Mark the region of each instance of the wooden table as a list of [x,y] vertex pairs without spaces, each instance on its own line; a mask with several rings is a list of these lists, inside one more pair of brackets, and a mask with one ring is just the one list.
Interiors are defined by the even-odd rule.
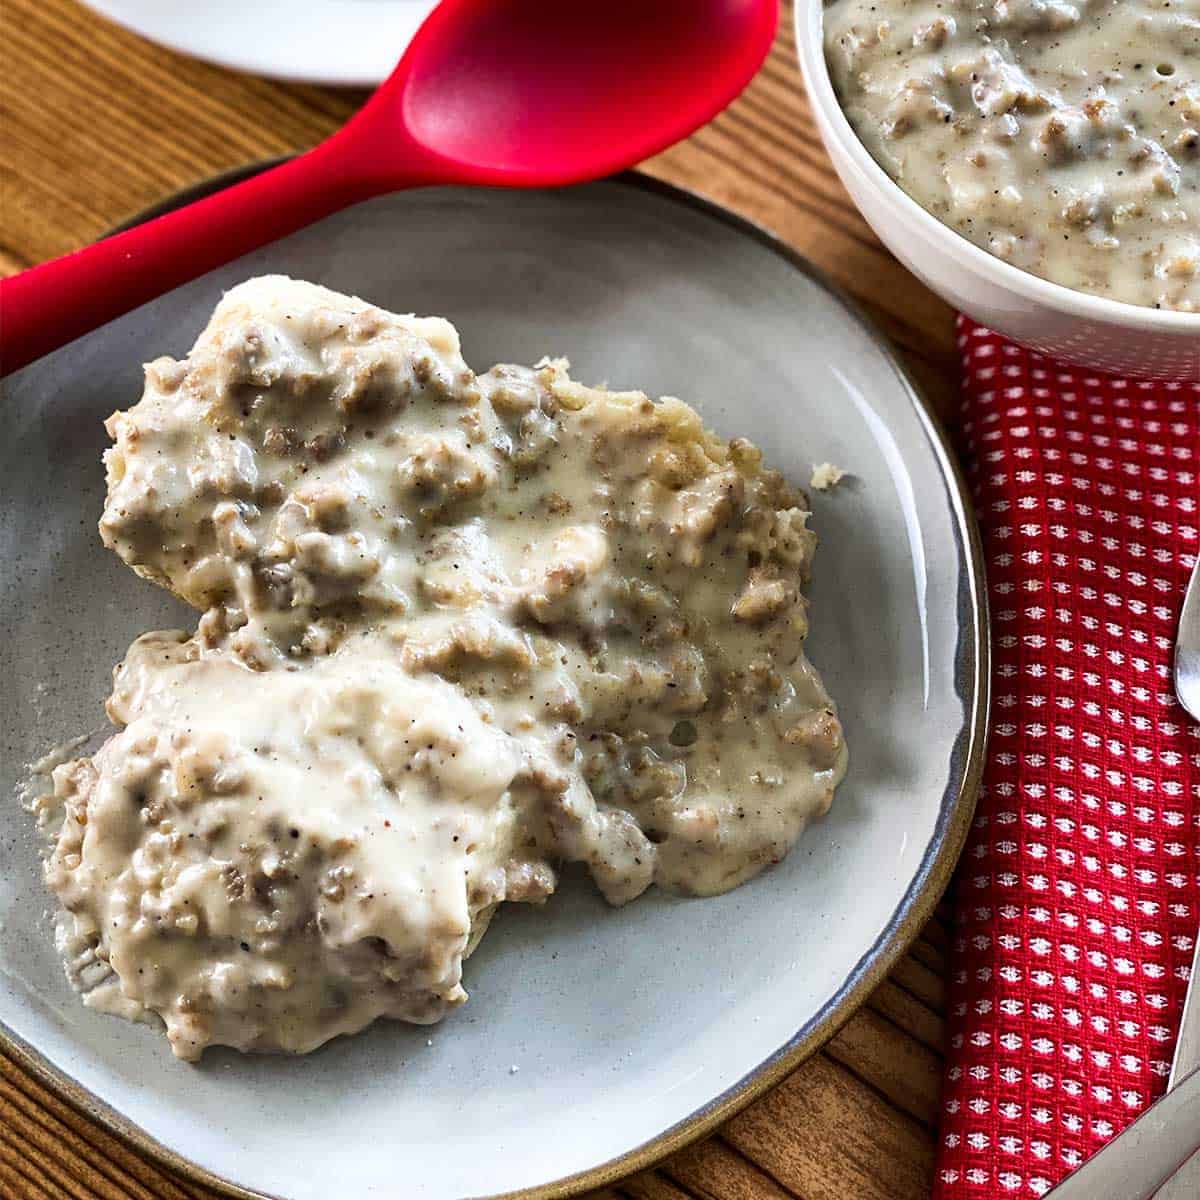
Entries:
[[[307,147],[337,127],[364,98],[356,93],[274,83],[205,66],[149,44],[95,17],[72,0],[4,0],[0,7],[0,270],[12,272],[86,243],[119,220],[186,185],[235,165]],[[929,1196],[941,1074],[947,917],[943,907],[892,975],[822,1051],[712,1137],[602,1195],[645,1200],[917,1200]],[[954,347],[951,312],[884,251],[850,202],[828,163],[806,105],[795,59],[790,7],[786,5],[776,46],[760,77],[728,111],[698,134],[646,164],[650,173],[709,196],[771,229],[855,295],[897,343],[943,418],[953,416]],[[181,1200],[214,1195],[147,1161],[63,1103],[0,1053],[0,1195],[33,1200]]]

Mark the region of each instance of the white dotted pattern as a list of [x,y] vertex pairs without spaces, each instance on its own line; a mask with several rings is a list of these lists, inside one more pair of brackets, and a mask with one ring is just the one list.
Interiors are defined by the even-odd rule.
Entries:
[[993,631],[993,710],[988,765],[977,813],[956,881],[948,1047],[935,1193],[938,1200],[1041,1196],[1147,1107],[1165,1087],[1200,917],[1200,731],[1174,699],[1170,670],[1178,613],[1197,550],[1200,521],[1200,385],[1126,381],[1061,367],[961,318],[958,337],[964,368],[964,453],[984,537]]

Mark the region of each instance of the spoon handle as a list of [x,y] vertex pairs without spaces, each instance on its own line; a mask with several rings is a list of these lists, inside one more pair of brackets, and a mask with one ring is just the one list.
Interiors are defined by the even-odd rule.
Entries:
[[383,189],[397,186],[394,177],[385,183],[362,170],[354,142],[345,141],[344,132],[313,150],[232,187],[139,226],[0,281],[0,374],[6,374],[185,282]]

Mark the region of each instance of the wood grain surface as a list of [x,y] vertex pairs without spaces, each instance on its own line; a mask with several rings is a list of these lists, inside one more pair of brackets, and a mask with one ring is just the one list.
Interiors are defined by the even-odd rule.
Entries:
[[[361,93],[276,83],[203,65],[142,41],[69,0],[0,0],[0,272],[12,272],[86,243],[123,218],[183,187],[231,166],[308,147],[338,126],[364,98]],[[924,1200],[930,1189],[942,1056],[947,915],[943,907],[889,978],[822,1051],[712,1137],[593,1200]],[[727,112],[688,140],[645,164],[645,170],[718,201],[767,227],[804,254],[859,300],[900,348],[941,417],[953,417],[954,348],[951,312],[885,252],[853,207],[829,165],[809,113],[796,64],[789,6],[785,6],[776,45],[760,76]],[[36,1200],[203,1200],[216,1195],[148,1161],[63,1102],[0,1052],[0,1196]]]

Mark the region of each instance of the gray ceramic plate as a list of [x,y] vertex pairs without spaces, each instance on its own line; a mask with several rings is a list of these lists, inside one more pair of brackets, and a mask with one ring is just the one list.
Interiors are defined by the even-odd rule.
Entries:
[[174,1062],[160,1033],[84,1010],[69,990],[50,942],[34,829],[15,799],[0,805],[0,1021],[18,1055],[79,1105],[186,1173],[234,1192],[300,1198],[382,1195],[431,1200],[520,1192],[555,1196],[607,1181],[704,1133],[791,1068],[833,1032],[910,941],[942,892],[966,830],[978,779],[986,714],[987,642],[979,556],[963,493],[940,435],[880,337],[802,263],[759,231],[687,195],[633,177],[554,193],[426,190],[360,205],[159,299],[8,380],[0,452],[0,655],[3,794],[11,796],[25,764],[68,736],[99,727],[112,666],[137,632],[195,620],[102,549],[94,526],[103,501],[101,418],[139,397],[141,362],[162,353],[184,354],[224,288],[254,273],[281,271],[361,294],[394,310],[444,314],[459,326],[472,365],[567,354],[578,378],[685,396],[721,433],[750,436],[793,478],[806,482],[813,463],[829,459],[854,473],[843,487],[813,500],[820,537],[811,650],[841,706],[853,763],[830,816],[815,825],[783,866],[721,899],[685,902],[654,894],[620,911],[609,910],[582,879],[572,879],[544,910],[506,909],[466,969],[471,1003],[433,1031],[386,1023],[299,1060],[210,1053],[198,1068]]

